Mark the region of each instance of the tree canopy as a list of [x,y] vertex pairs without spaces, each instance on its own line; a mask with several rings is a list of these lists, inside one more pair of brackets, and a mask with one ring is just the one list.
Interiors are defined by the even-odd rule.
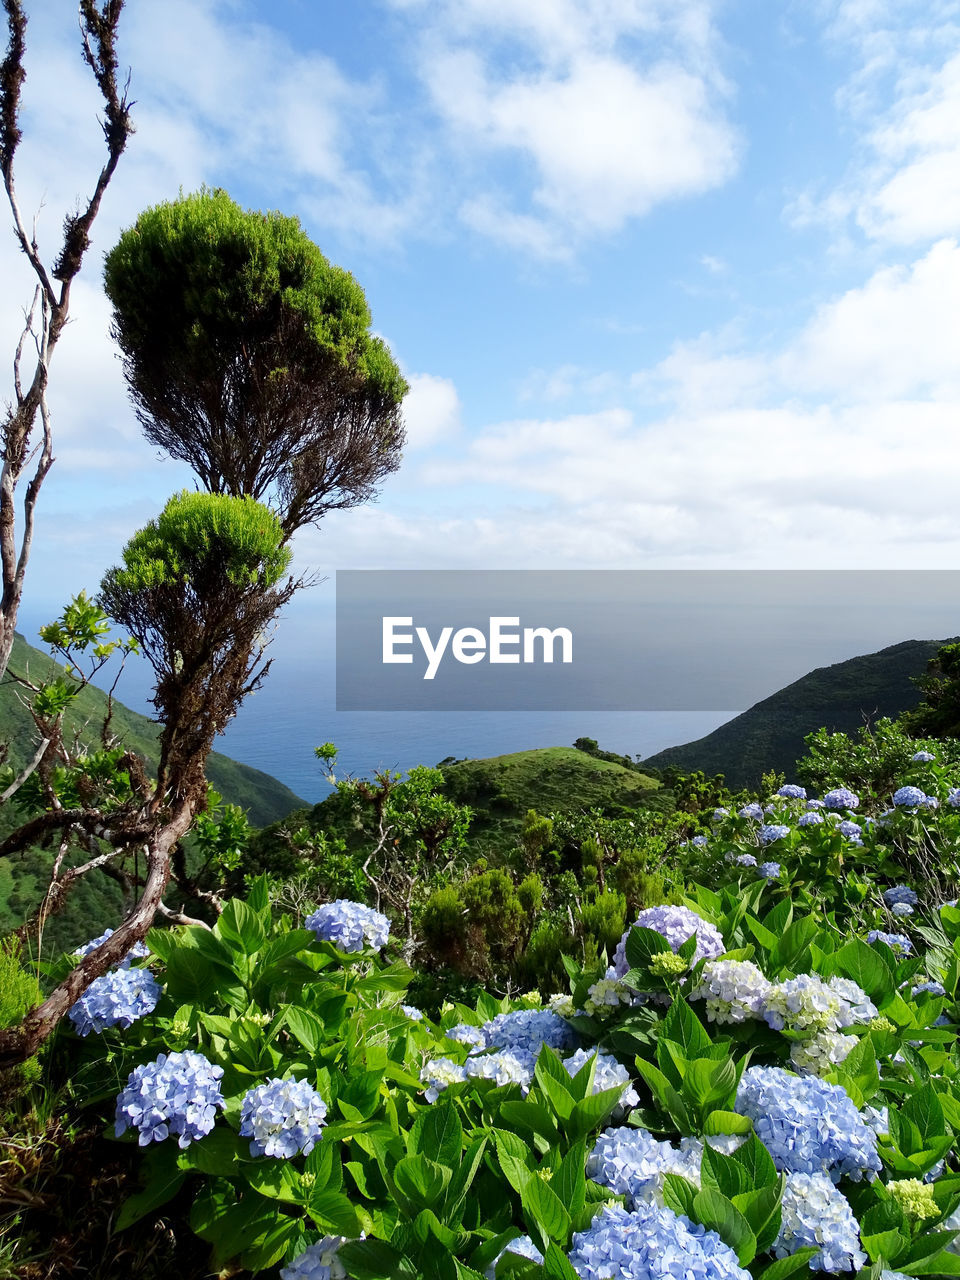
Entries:
[[188,463],[208,491],[263,500],[279,515],[286,536],[332,509],[350,507],[372,498],[381,480],[398,467],[404,434],[400,406],[408,387],[384,342],[370,332],[371,315],[363,292],[351,274],[329,262],[292,216],[243,210],[223,190],[204,190],[146,210],[106,257],[105,288],[114,309],[113,324],[134,406],[147,438],[170,455]]

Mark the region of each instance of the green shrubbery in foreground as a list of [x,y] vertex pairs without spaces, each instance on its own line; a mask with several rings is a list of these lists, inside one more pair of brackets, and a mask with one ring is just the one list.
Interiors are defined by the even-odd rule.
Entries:
[[701,859],[702,883],[688,883],[681,903],[647,906],[610,955],[566,960],[563,990],[443,1005],[432,1019],[405,1001],[414,972],[387,940],[388,919],[371,907],[340,899],[306,915],[302,927],[272,911],[266,878],[229,903],[212,930],[199,925],[149,934],[149,953],[98,981],[75,1009],[52,1057],[72,1072],[74,1099],[123,1143],[143,1146],[139,1181],[120,1213],[120,1232],[161,1215],[210,1244],[213,1268],[316,1278],[529,1276],[578,1277],[786,1277],[792,1274],[958,1275],[960,1099],[957,1038],[960,910],[943,899],[957,878],[960,797],[949,747],[916,742],[900,776],[872,790],[903,739],[891,730],[860,762],[857,793],[832,775],[828,759],[858,745],[822,739],[805,767],[829,783],[818,800],[790,783],[754,805],[707,814],[686,848]]

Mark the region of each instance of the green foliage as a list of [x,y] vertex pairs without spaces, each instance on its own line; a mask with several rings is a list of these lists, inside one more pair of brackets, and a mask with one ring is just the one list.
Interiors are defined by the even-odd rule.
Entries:
[[918,706],[901,716],[901,722],[907,731],[918,737],[955,738],[960,737],[960,642],[941,646],[929,661],[926,673],[916,678],[915,683],[923,694],[923,700]]

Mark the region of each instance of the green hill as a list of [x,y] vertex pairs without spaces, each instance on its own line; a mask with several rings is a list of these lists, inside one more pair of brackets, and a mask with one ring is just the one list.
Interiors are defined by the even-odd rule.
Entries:
[[[253,827],[260,827],[284,817],[294,809],[305,807],[306,802],[272,776],[213,751],[207,763],[207,779],[226,801],[243,806]],[[36,745],[35,729],[31,717],[18,696],[17,685],[9,675],[24,677],[28,672],[33,680],[48,678],[57,667],[51,658],[17,635],[6,679],[0,687],[0,741],[9,743],[9,762],[15,765],[24,765],[33,756]],[[113,706],[112,731],[126,746],[142,755],[153,767],[158,757],[159,726],[149,718],[131,710],[115,700]],[[67,719],[68,734],[79,733],[81,739],[95,745],[106,707],[106,694],[89,685],[79,696]]]
[[554,747],[518,752],[502,756],[442,764],[446,795],[460,803],[470,805],[475,814],[470,833],[475,842],[495,834],[498,845],[520,830],[525,813],[534,807],[540,813],[569,812],[596,807],[609,811],[634,807],[645,802],[661,784],[638,769],[595,757],[572,747]]
[[831,731],[853,732],[860,728],[865,718],[894,717],[918,704],[921,696],[911,680],[925,671],[927,662],[946,641],[910,641],[813,671],[760,702],[700,740],[663,750],[643,762],[646,767],[661,769],[673,766],[685,773],[700,770],[709,775],[723,773],[730,787],[757,786],[764,771],[789,772],[804,752],[804,736],[824,726]]

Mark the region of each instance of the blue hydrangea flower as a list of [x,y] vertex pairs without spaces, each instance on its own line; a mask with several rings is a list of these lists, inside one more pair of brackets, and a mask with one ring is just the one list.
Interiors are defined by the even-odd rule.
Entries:
[[913,948],[912,941],[905,935],[888,933],[875,929],[868,932],[867,939],[868,944],[879,941],[884,943],[896,953],[907,955],[911,953]]
[[250,1155],[289,1158],[299,1153],[309,1154],[320,1137],[327,1110],[324,1099],[304,1080],[274,1078],[247,1091],[242,1101],[239,1135],[251,1138]]
[[915,809],[921,806],[925,798],[925,793],[920,789],[914,786],[901,786],[893,795],[893,804],[897,807],[911,809]]
[[533,1053],[519,1049],[501,1049],[496,1051],[469,1056],[464,1066],[466,1078],[493,1080],[499,1087],[514,1083],[519,1084],[523,1093],[527,1093],[533,1080],[536,1061],[536,1057]]
[[776,794],[781,797],[790,799],[805,800],[807,795],[805,788],[795,784],[786,784],[780,788]]
[[819,1246],[819,1252],[810,1258],[809,1269],[834,1274],[860,1270],[868,1259],[860,1247],[859,1226],[846,1199],[829,1178],[821,1174],[788,1173],[782,1199],[782,1215],[781,1228],[773,1247],[778,1258],[784,1258],[807,1246]]
[[153,1011],[159,1001],[161,989],[151,971],[143,968],[122,967],[110,971],[95,980],[67,1012],[77,1034],[86,1037],[91,1031],[98,1033],[113,1025],[128,1028],[140,1018]]
[[923,800],[921,803],[921,807],[930,810],[935,810],[939,808],[939,801],[937,797],[932,795],[925,795]]
[[887,906],[891,907],[898,903],[906,903],[912,906],[917,904],[918,898],[916,891],[903,883],[889,888],[883,892],[883,899]]
[[[686,907],[673,905],[661,905],[643,910],[639,913],[634,926],[650,929],[661,934],[675,953],[694,934],[697,940],[692,965],[705,958],[714,958],[724,953],[725,945],[719,932],[714,926]],[[629,927],[624,933],[616,949],[614,963],[615,976],[621,977],[630,970],[625,955],[626,942],[630,932]]]
[[587,1231],[574,1234],[568,1258],[581,1280],[696,1280],[750,1280],[750,1274],[740,1266],[736,1254],[715,1232],[655,1204],[639,1203],[631,1213],[618,1204],[604,1206]]
[[223,1075],[223,1069],[210,1063],[202,1054],[191,1051],[159,1055],[156,1061],[135,1068],[117,1099],[115,1133],[119,1137],[131,1126],[139,1131],[139,1146],[146,1146],[152,1141],[163,1141],[171,1134],[178,1134],[178,1144],[182,1149],[209,1133],[214,1127],[217,1109],[226,1106],[218,1085]]
[[890,909],[892,915],[901,918],[912,916],[914,909],[908,902],[896,902]]
[[[150,954],[149,948],[142,942],[138,941],[133,944],[117,967],[128,968],[133,958],[147,958]],[[113,930],[108,928],[104,933],[75,950],[72,954],[78,957],[84,957],[95,949],[113,935]]]
[[946,993],[943,985],[935,981],[927,981],[914,986],[911,991],[911,998],[916,998],[919,994],[927,993],[937,997],[945,996]]
[[574,1048],[579,1038],[563,1017],[548,1009],[514,1011],[500,1014],[486,1023],[482,1028],[487,1048],[516,1050],[537,1057],[544,1043],[555,1050]]
[[844,1089],[811,1075],[798,1077],[776,1067],[750,1067],[744,1073],[737,1091],[736,1110],[753,1121],[755,1130],[779,1169],[796,1173],[824,1173],[837,1183],[844,1175],[855,1181],[873,1178],[881,1167],[876,1135],[866,1124]]
[[782,868],[780,863],[773,861],[767,861],[760,864],[757,869],[758,875],[763,878],[769,880],[779,879]]
[[406,1017],[412,1021],[419,1022],[423,1020],[423,1012],[414,1006],[405,1004],[401,1004],[400,1008]]
[[918,750],[911,758],[913,762],[924,763],[932,762],[937,758],[934,754],[925,750]]
[[337,1253],[344,1240],[342,1236],[325,1236],[322,1240],[309,1246],[287,1266],[281,1269],[280,1274],[281,1280],[346,1280],[347,1273],[338,1258]]
[[467,1077],[465,1068],[451,1059],[443,1057],[427,1061],[420,1073],[420,1082],[427,1086],[424,1092],[426,1101],[433,1103],[448,1086],[466,1081]]
[[572,1078],[580,1071],[590,1058],[597,1057],[592,1090],[594,1094],[616,1087],[621,1087],[619,1110],[639,1105],[639,1096],[632,1086],[632,1079],[629,1072],[611,1055],[601,1052],[594,1048],[589,1050],[581,1048],[564,1060],[563,1064]]
[[830,810],[849,810],[856,809],[860,802],[859,796],[848,788],[840,787],[827,792],[823,798],[824,805]]
[[765,824],[760,828],[759,835],[761,845],[768,845],[777,841],[786,838],[790,833],[790,827],[782,824]]
[[842,836],[851,839],[859,839],[862,834],[862,828],[856,823],[849,820],[844,820],[839,825],[837,829]]
[[757,866],[757,860],[755,856],[751,854],[742,854],[735,857],[735,864],[742,867],[751,868]]
[[459,1024],[443,1032],[446,1037],[470,1046],[472,1050],[479,1051],[487,1049],[487,1038],[483,1029],[469,1024]]
[[690,842],[691,846],[700,848],[705,847],[708,843],[708,838],[704,835],[696,835]]
[[608,1128],[598,1138],[587,1159],[586,1172],[588,1177],[627,1199],[629,1209],[645,1202],[663,1206],[663,1190],[665,1174],[672,1173],[685,1177],[699,1188],[703,1146],[697,1138],[682,1138],[678,1148],[666,1140],[658,1141],[648,1131],[627,1125]]
[[753,802],[742,807],[738,812],[739,817],[749,818],[757,821],[761,821],[764,815],[762,806],[758,802]]
[[[729,810],[724,807],[718,807],[713,811],[712,820],[715,822],[720,822],[724,818],[729,815]],[[958,794],[960,794],[960,789],[958,789]]]
[[948,794],[947,803],[954,808],[960,808],[960,788],[951,788]]
[[802,814],[799,818],[797,822],[798,827],[805,827],[817,825],[822,825],[824,821],[823,816],[815,810],[811,810]]
[[819,799],[811,799],[806,802],[805,809],[808,811],[813,811],[822,809],[826,807],[824,801]]
[[497,1264],[505,1254],[511,1253],[539,1264],[543,1264],[543,1255],[537,1248],[529,1236],[523,1235],[508,1243],[484,1272],[485,1280],[495,1280]]
[[369,947],[379,949],[386,945],[390,931],[389,921],[386,916],[365,905],[344,899],[339,899],[332,902],[323,904],[304,921],[305,928],[313,931],[319,939],[331,942],[343,952],[357,952]]

